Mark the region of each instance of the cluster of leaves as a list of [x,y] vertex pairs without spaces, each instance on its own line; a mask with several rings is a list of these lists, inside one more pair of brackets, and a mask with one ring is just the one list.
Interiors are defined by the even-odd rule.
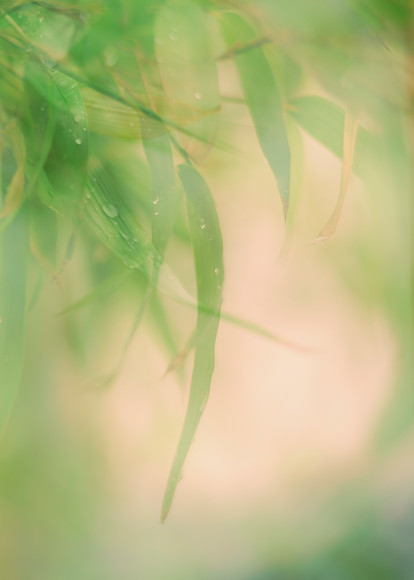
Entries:
[[[161,331],[177,361],[194,348],[195,356],[188,408],[164,498],[162,520],[167,516],[185,458],[207,401],[214,364],[215,341],[221,313],[223,274],[222,240],[213,197],[197,167],[213,147],[229,149],[230,145],[220,141],[219,124],[226,96],[219,94],[218,70],[224,60],[235,62],[241,88],[240,105],[248,107],[261,149],[275,177],[284,215],[289,223],[302,163],[299,126],[343,160],[342,176],[335,211],[315,241],[328,240],[336,230],[352,167],[360,177],[368,179],[366,159],[386,160],[388,150],[373,132],[361,127],[360,120],[367,114],[376,131],[386,137],[387,146],[402,146],[392,121],[402,108],[398,90],[406,81],[386,58],[391,46],[400,50],[407,38],[411,12],[408,2],[350,1],[341,3],[325,0],[314,3],[263,0],[233,3],[229,0],[108,1],[78,0],[74,2],[7,0],[0,9],[1,221],[0,429],[5,426],[22,377],[26,312],[35,304],[41,284],[28,296],[29,253],[57,283],[72,254],[77,230],[85,228],[117,257],[121,269],[69,309],[80,308],[100,293],[114,287],[131,269],[139,272],[146,286],[131,336],[149,303],[155,306]],[[196,329],[182,351],[171,340],[162,300],[154,294],[155,290],[198,308]],[[169,241],[175,237],[192,246],[197,297],[190,296],[162,257]],[[316,81],[329,98],[304,91],[308,80]],[[62,223],[71,223],[69,235],[61,237]],[[93,252],[88,253],[93,271]]]

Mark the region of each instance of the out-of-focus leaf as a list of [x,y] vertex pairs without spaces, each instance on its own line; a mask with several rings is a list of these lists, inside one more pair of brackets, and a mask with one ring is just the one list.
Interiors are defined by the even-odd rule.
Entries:
[[156,117],[152,117],[144,114],[137,109],[96,91],[90,88],[82,88],[82,95],[84,100],[88,123],[90,131],[98,134],[127,139],[151,139],[163,134],[168,130]]
[[240,54],[254,50],[272,41],[271,35],[266,35],[255,38],[243,43],[239,40],[235,42],[233,46],[231,47],[218,57],[218,60],[225,60],[233,57]]
[[83,213],[86,221],[102,242],[122,260],[127,267],[141,271],[147,279],[150,279],[155,260],[159,266],[163,260],[149,241],[144,231],[108,173],[96,158],[92,158],[89,165],[90,169]]
[[[342,160],[343,152],[344,128],[345,122],[345,111],[333,101],[319,96],[307,96],[293,99],[289,105],[289,113],[303,129],[338,157]],[[365,174],[367,161],[377,154],[379,138],[359,125],[356,137],[355,150],[354,170],[362,178]]]
[[286,226],[286,234],[283,247],[281,251],[281,255],[286,255],[289,250],[292,240],[292,236],[296,214],[296,210],[300,201],[303,177],[304,157],[304,153],[303,138],[297,125],[293,119],[288,116],[286,118],[286,128],[291,154],[290,181],[290,212],[289,210]]
[[173,327],[168,319],[167,313],[163,303],[158,295],[154,293],[151,298],[150,305],[150,312],[161,340],[165,346],[169,355],[174,357],[179,350]]
[[[56,87],[54,83],[48,83],[44,84],[41,72],[37,66],[30,63],[26,68],[24,79],[24,84],[25,96],[28,103],[28,110],[30,116],[26,133],[27,163],[26,169],[28,178],[27,197],[31,197],[32,191],[35,191],[38,184],[38,179],[48,156],[53,139],[56,123],[56,97],[55,95]],[[39,91],[39,82],[42,88]]]
[[121,274],[115,274],[106,279],[95,287],[87,294],[58,313],[59,316],[67,315],[77,311],[94,302],[117,288],[131,275],[131,271],[126,270]]
[[23,368],[24,348],[26,296],[27,265],[28,249],[28,214],[23,206],[9,226],[1,235],[0,241],[1,245],[0,302],[0,433],[2,433],[16,398],[22,375]]
[[[200,112],[200,116],[207,112],[218,110],[220,103],[216,62],[207,25],[207,16],[197,4],[188,0],[169,0],[157,14],[154,29],[155,51],[160,75],[166,95],[170,99],[182,103],[191,109]],[[179,136],[179,140],[183,147],[191,157],[204,158],[215,138],[218,126],[218,120],[217,115],[210,115],[191,124],[191,131],[201,139],[196,139]]]
[[51,209],[37,201],[31,204],[30,209],[30,248],[32,253],[49,274],[53,276],[57,276],[57,258],[56,254],[57,242],[57,216]]
[[44,164],[45,172],[52,187],[58,194],[55,198],[51,198],[48,205],[60,213],[67,206],[74,209],[82,197],[86,180],[88,156],[88,129],[84,105],[77,82],[60,71],[38,63],[34,61],[28,61],[26,69],[26,78],[44,97],[49,103],[49,107],[55,107],[56,121],[54,133],[48,156]]
[[197,339],[194,364],[188,406],[175,457],[170,472],[162,504],[161,523],[167,518],[184,463],[208,399],[211,380],[214,368],[215,344],[219,321],[219,315],[222,301],[223,265],[221,233],[213,199],[207,184],[197,171],[190,165],[179,165],[179,173],[186,195],[189,225],[193,247],[197,287],[197,301],[212,310],[216,315],[209,314],[199,307],[196,327]]
[[[234,55],[235,61],[248,108],[252,117],[260,145],[267,160],[275,176],[277,182],[285,216],[286,217],[289,206],[290,176],[290,149],[285,127],[284,114],[280,92],[268,61],[262,49],[259,45],[253,50]],[[245,43],[251,42],[258,37],[253,29],[242,17],[234,13],[228,13],[223,15],[221,23],[223,31],[229,50],[238,42]]]
[[51,186],[56,195],[49,198],[48,205],[59,212],[68,207],[74,210],[83,196],[87,173],[88,149],[88,126],[82,97],[77,82],[56,69],[30,61],[27,65],[25,74],[28,80],[49,102],[50,107],[55,107],[56,123],[49,154],[44,164],[44,169]]
[[11,146],[16,165],[16,169],[7,188],[0,213],[0,219],[4,218],[19,208],[23,200],[26,152],[26,150],[23,136],[17,125],[9,125],[7,132],[10,138]]
[[345,119],[343,147],[343,155],[340,188],[336,206],[330,218],[313,243],[317,243],[329,240],[335,233],[340,217],[350,178],[354,156],[356,138],[358,127],[358,117],[354,112],[349,110],[346,114]]
[[22,3],[19,10],[14,10],[13,13],[6,17],[11,25],[18,26],[22,32],[21,37],[28,41],[39,50],[46,52],[52,55],[58,60],[64,58],[68,51],[72,41],[76,29],[79,25],[73,17],[66,11],[58,9],[57,3],[53,11],[53,3],[31,2],[26,3]]
[[163,254],[168,241],[173,229],[175,218],[176,204],[177,202],[176,197],[175,174],[174,165],[170,143],[168,136],[162,136],[155,140],[145,141],[144,146],[145,152],[152,176],[152,242],[158,251]]

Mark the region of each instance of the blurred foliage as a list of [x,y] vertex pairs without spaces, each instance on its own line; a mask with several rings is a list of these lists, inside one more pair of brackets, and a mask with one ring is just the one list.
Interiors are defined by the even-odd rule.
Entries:
[[[221,305],[224,274],[222,239],[213,197],[202,171],[210,152],[238,154],[237,140],[226,124],[226,104],[233,102],[247,108],[260,146],[273,174],[290,236],[297,212],[298,172],[302,164],[301,129],[344,162],[337,204],[330,220],[314,243],[334,237],[352,170],[363,180],[369,193],[379,201],[397,197],[390,218],[401,233],[385,254],[375,253],[376,239],[357,251],[357,268],[350,273],[343,256],[334,256],[337,269],[362,301],[378,303],[390,320],[399,342],[400,364],[397,384],[372,446],[380,455],[401,441],[413,425],[413,277],[412,204],[414,127],[414,12],[410,1],[262,0],[235,2],[228,0],[107,0],[39,1],[3,0],[0,10],[0,158],[1,174],[0,237],[0,430],[4,437],[0,473],[1,502],[7,539],[0,546],[2,553],[23,540],[26,553],[17,570],[6,568],[13,559],[3,555],[5,578],[103,578],[102,572],[79,570],[80,551],[93,540],[89,522],[92,513],[80,509],[99,488],[98,481],[86,482],[79,475],[88,455],[81,441],[72,442],[79,455],[65,454],[67,432],[53,416],[53,385],[59,375],[51,336],[43,337],[34,320],[48,333],[61,329],[57,347],[96,385],[110,384],[117,377],[130,341],[147,308],[153,322],[151,329],[168,354],[175,372],[194,348],[195,355],[188,410],[165,495],[162,519],[166,518],[184,462],[208,398]],[[345,538],[303,571],[265,572],[248,578],[409,578],[403,555],[385,557],[384,539],[370,527],[364,549],[358,535]],[[101,378],[93,363],[103,351],[115,312],[122,312],[126,303],[131,327],[114,370]],[[174,325],[173,301],[186,304],[197,311],[193,330]],[[170,246],[179,247],[183,261],[193,261],[194,280],[187,278],[163,257]],[[220,70],[231,60],[240,81],[231,95],[220,90]],[[368,267],[375,281],[366,292],[360,292],[358,275]],[[222,312],[224,318],[278,340],[266,330]],[[36,553],[52,542],[54,557],[39,563]],[[13,512],[27,507],[21,526],[13,522]],[[64,311],[57,324],[42,323],[60,310]],[[49,571],[37,576],[30,573],[36,568]],[[35,397],[33,385],[44,384]],[[65,514],[65,529],[57,522]]]

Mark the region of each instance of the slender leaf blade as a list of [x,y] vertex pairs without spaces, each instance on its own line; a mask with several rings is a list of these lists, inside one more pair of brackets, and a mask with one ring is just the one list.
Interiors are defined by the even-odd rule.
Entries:
[[341,176],[340,189],[336,205],[328,221],[322,229],[318,236],[313,243],[317,243],[329,240],[335,233],[340,217],[347,190],[349,181],[351,175],[354,157],[356,138],[358,127],[358,118],[354,111],[348,110],[345,117],[344,135],[343,144],[343,156]]
[[196,276],[198,302],[210,308],[216,315],[207,313],[201,306],[198,310],[196,333],[197,337],[194,365],[187,411],[174,460],[171,468],[163,501],[160,522],[164,522],[169,512],[184,463],[208,399],[211,380],[214,368],[215,346],[222,300],[223,268],[222,241],[220,228],[214,202],[207,184],[195,168],[188,165],[179,165],[179,176],[185,190],[187,205],[189,225],[193,248]]
[[[302,128],[312,137],[322,144],[341,160],[343,156],[343,149],[345,118],[345,110],[333,101],[320,96],[306,96],[293,99],[288,106],[289,113],[298,124]],[[358,176],[364,178],[367,172],[367,160],[378,154],[380,141],[375,135],[360,125],[357,132],[355,146],[353,169]]]
[[151,218],[152,234],[152,241],[156,249],[163,255],[166,246],[173,230],[177,200],[175,181],[175,174],[173,158],[170,143],[168,136],[162,136],[157,139],[149,141],[144,141],[144,147],[147,160],[151,171],[152,181],[152,214]]
[[[285,216],[286,217],[289,206],[290,176],[290,149],[284,121],[284,113],[280,91],[269,63],[260,45],[257,45],[254,49],[240,53],[234,52],[234,58],[247,105],[251,115],[260,145],[274,175],[277,182]],[[228,13],[222,16],[222,28],[229,51],[238,43],[244,44],[254,42],[257,38],[255,31],[242,17],[234,13]]]

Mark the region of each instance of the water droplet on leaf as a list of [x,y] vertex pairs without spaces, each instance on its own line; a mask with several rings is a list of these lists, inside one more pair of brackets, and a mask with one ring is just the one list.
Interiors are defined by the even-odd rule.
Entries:
[[117,208],[113,205],[112,204],[108,204],[103,206],[103,210],[106,215],[111,218],[114,218],[118,216],[118,212]]

